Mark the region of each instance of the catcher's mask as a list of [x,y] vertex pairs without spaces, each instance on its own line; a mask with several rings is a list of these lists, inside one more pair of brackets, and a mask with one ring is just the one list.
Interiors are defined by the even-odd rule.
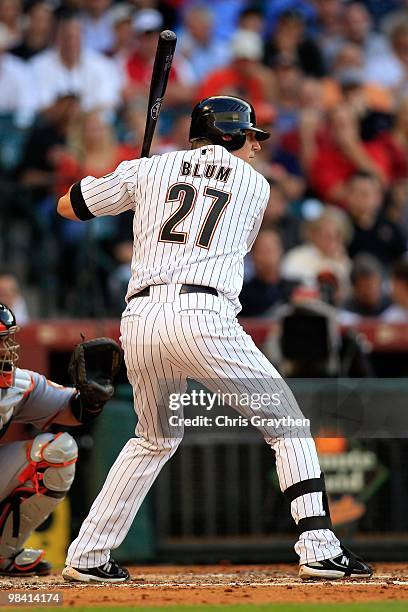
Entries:
[[254,131],[258,141],[266,140],[271,134],[256,126],[256,118],[254,109],[251,104],[240,98],[231,96],[214,96],[205,99],[198,103],[192,111],[189,138],[190,142],[204,137],[214,144],[223,146],[229,151],[239,150],[246,142],[246,131]]
[[16,364],[19,357],[18,351],[19,347],[15,340],[15,334],[19,331],[14,314],[5,304],[0,304],[0,388],[7,388],[13,386]]

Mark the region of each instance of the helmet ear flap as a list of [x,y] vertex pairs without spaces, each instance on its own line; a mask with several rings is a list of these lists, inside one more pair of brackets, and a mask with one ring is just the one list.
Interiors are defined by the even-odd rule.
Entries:
[[246,135],[244,131],[240,130],[234,134],[222,134],[222,145],[229,151],[234,151],[240,149],[245,143],[246,139]]

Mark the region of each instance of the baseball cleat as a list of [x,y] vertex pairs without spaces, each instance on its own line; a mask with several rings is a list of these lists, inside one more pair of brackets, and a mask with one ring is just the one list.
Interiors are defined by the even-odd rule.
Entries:
[[345,578],[370,578],[373,573],[372,568],[346,548],[342,547],[343,552],[337,557],[316,562],[301,565],[299,571],[299,575],[302,580],[333,580]]
[[45,560],[43,560],[44,552],[43,550],[28,549],[23,549],[10,558],[0,558],[0,576],[19,577],[41,575],[47,575],[51,573],[51,565]]
[[115,560],[111,559],[101,566],[92,568],[75,568],[67,565],[62,572],[63,578],[67,581],[90,582],[107,582],[114,583],[121,582],[131,579],[127,569],[121,567]]

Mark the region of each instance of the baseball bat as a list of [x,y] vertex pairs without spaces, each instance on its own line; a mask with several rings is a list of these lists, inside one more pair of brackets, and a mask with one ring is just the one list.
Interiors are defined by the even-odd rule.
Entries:
[[177,40],[176,34],[170,30],[165,30],[160,33],[156,51],[149,94],[148,108],[144,135],[141,154],[141,157],[148,157],[152,141],[157,122],[159,117],[172,63]]

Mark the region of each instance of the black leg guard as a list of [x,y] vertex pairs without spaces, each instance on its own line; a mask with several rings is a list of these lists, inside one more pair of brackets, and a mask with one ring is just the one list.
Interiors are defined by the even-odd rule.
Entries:
[[299,534],[306,531],[318,529],[332,529],[332,526],[328,501],[326,490],[324,475],[322,472],[319,478],[314,478],[297,482],[289,487],[283,492],[290,504],[297,498],[306,494],[315,493],[322,493],[323,508],[325,512],[325,516],[311,516],[300,519],[297,526]]

